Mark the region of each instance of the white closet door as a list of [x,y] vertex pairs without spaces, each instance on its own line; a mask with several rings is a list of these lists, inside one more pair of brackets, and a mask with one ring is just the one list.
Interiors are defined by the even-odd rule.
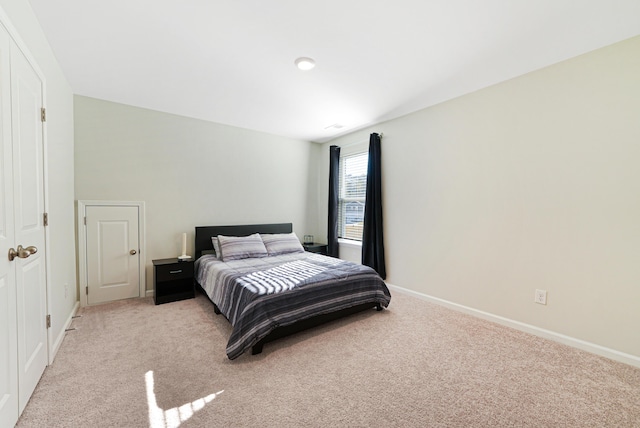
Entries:
[[140,260],[139,249],[139,212],[138,207],[130,206],[105,206],[87,206],[85,211],[86,221],[87,274],[88,292],[87,300],[88,304],[94,304],[140,296],[139,267]]
[[[5,427],[14,426],[19,416],[18,393],[17,348],[16,291],[15,270],[13,264],[5,254],[0,254],[0,426]],[[0,25],[0,176],[0,248],[3,252],[14,246],[12,167],[11,114],[10,91],[10,39],[4,28]]]
[[18,258],[14,260],[16,272],[18,358],[19,400],[20,412],[24,409],[48,362],[46,315],[46,280],[45,233],[43,221],[44,204],[43,155],[43,127],[41,119],[42,97],[42,82],[35,71],[15,44],[11,45],[11,90],[12,112],[13,171],[15,244],[25,247],[35,247],[38,251],[25,258]]

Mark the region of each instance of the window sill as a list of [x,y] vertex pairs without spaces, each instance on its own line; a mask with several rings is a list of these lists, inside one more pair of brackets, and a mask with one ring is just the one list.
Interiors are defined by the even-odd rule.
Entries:
[[339,238],[338,241],[339,245],[342,246],[350,247],[355,248],[361,248],[362,246],[362,242],[348,239]]

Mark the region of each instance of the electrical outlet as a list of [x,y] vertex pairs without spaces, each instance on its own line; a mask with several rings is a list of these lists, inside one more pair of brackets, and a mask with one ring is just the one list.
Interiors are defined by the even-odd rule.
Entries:
[[536,289],[535,292],[534,302],[539,304],[546,305],[547,297],[547,291],[545,290]]

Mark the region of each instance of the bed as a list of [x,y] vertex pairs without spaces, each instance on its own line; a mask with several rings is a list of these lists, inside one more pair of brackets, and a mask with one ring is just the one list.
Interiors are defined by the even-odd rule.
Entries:
[[[388,306],[391,296],[385,283],[375,271],[368,267],[338,259],[304,251],[295,237],[300,250],[295,248],[291,223],[274,224],[196,227],[195,240],[195,282],[213,304],[215,313],[223,315],[233,325],[226,352],[229,359],[235,359],[251,348],[253,355],[262,352],[264,344],[276,339],[361,311],[374,308],[379,311]],[[262,242],[268,251],[265,255],[257,240]],[[223,247],[215,253],[213,242]],[[252,248],[245,255],[240,249]],[[254,245],[259,254],[253,254]]]

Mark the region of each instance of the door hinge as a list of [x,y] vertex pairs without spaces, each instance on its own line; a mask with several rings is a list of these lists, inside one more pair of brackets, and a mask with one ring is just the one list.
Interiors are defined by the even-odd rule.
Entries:
[[88,224],[87,223],[87,218],[85,215],[84,220],[84,225]]
[[41,108],[41,120],[42,122],[46,122],[46,110],[45,108]]
[[51,315],[47,315],[46,318],[46,326],[47,328],[51,328]]
[[48,218],[48,213],[44,212],[46,213],[43,213],[43,222],[44,226],[48,226],[49,225]]
[[88,294],[89,289],[87,285],[85,290],[86,294],[87,296]]

